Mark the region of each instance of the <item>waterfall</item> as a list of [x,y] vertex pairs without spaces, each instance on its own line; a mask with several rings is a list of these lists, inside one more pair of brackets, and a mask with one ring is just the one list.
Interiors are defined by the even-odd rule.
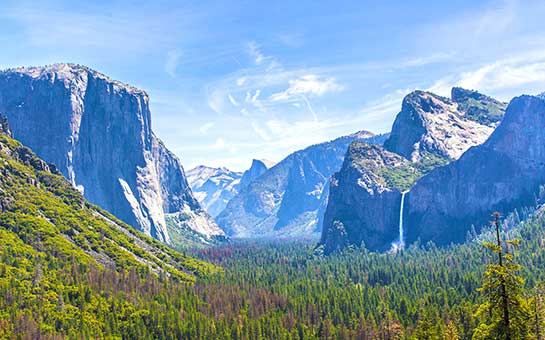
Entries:
[[400,214],[399,217],[399,239],[398,248],[403,250],[404,246],[404,239],[403,220],[403,214],[404,204],[405,194],[409,191],[402,191],[401,194]]

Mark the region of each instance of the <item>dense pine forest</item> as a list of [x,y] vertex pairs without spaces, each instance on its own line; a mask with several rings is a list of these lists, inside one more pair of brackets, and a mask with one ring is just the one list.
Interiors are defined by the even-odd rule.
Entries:
[[[469,234],[467,243],[440,250],[432,244],[416,245],[396,254],[381,254],[355,249],[326,257],[311,243],[239,243],[192,251],[194,255],[224,268],[215,274],[201,273],[195,284],[185,283],[146,271],[125,270],[115,271],[86,263],[77,257],[55,259],[42,244],[26,245],[19,240],[12,240],[10,247],[1,246],[0,285],[0,336],[6,338],[68,338],[111,337],[115,338],[210,339],[464,339],[479,338],[479,332],[485,331],[483,338],[493,338],[486,330],[501,329],[500,325],[494,326],[496,310],[501,311],[500,303],[495,303],[489,283],[495,275],[489,271],[496,263],[496,248],[491,252],[483,245],[495,243],[494,228],[478,236]],[[545,279],[545,217],[539,212],[527,212],[528,222],[518,223],[519,214],[510,215],[501,226],[502,250],[510,261],[515,287],[508,287],[508,293],[521,304],[508,309],[522,311],[518,318],[512,318],[512,326],[519,330],[510,339],[539,339],[543,333],[544,319],[542,283]],[[10,237],[3,219],[2,238]],[[512,238],[521,242],[504,242]]]

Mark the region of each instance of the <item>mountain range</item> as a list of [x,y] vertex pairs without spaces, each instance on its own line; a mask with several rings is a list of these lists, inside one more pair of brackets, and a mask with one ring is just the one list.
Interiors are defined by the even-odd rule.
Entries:
[[238,172],[232,171],[224,167],[214,168],[201,165],[187,171],[187,180],[195,196],[202,206],[212,217],[216,217],[226,206],[229,201],[252,181],[268,170],[274,164],[266,160],[258,160],[254,159],[250,168],[243,172]]
[[[449,187],[442,184],[452,182],[452,173],[445,173],[467,158],[466,154],[472,154],[484,148],[481,144],[488,140],[498,124],[495,135],[505,127],[501,122],[507,105],[477,92],[453,87],[451,98],[441,97],[428,92],[416,91],[406,96],[401,109],[394,122],[390,136],[383,147],[366,145],[360,143],[351,145],[340,171],[332,177],[329,202],[325,213],[323,233],[320,242],[327,253],[352,245],[363,245],[372,250],[386,251],[396,244],[401,245],[420,239],[424,241],[433,240],[443,244],[453,241],[458,241],[467,234],[444,228],[444,213],[436,213],[434,219],[417,220],[416,212],[410,213],[415,222],[407,220],[408,206],[421,207],[420,216],[430,216],[440,203],[434,192],[446,190],[457,197],[451,201],[443,201],[444,205],[449,206],[453,215],[464,216],[469,213],[468,209],[457,210],[460,200],[470,200],[474,193],[470,190],[464,193],[466,198],[459,197],[461,181]],[[434,190],[426,190],[426,185],[432,178],[436,178]],[[470,227],[465,223],[458,223],[457,227],[466,230]],[[482,183],[490,183],[483,172],[483,178],[476,179]],[[479,173],[477,169],[482,164],[476,163],[471,165],[474,172]],[[407,191],[407,203],[405,207],[400,205]],[[437,234],[441,232],[442,238],[427,237]],[[469,222],[469,218],[458,222]],[[417,199],[415,192],[421,193]],[[442,172],[443,178],[437,178]],[[491,139],[483,145],[488,145]]]
[[318,239],[326,254],[351,246],[364,246],[371,250],[384,251],[414,243],[431,241],[441,245],[464,240],[472,225],[479,231],[493,209],[508,213],[514,209],[531,206],[542,196],[544,154],[542,114],[544,102],[543,96],[523,96],[513,99],[509,105],[475,91],[454,87],[449,98],[424,91],[415,91],[407,95],[389,133],[378,135],[365,131],[342,137],[294,152],[276,164],[254,159],[250,168],[244,172],[199,166],[185,173],[180,161],[152,131],[148,95],[144,91],[112,79],[87,67],[73,64],[57,64],[43,67],[16,68],[0,72],[0,105],[2,134],[18,140],[44,160],[35,164],[56,175],[61,174],[87,200],[140,231],[174,247],[214,244],[229,238],[299,238]]
[[291,154],[251,182],[229,201],[224,210],[217,216],[216,221],[228,235],[235,237],[282,238],[318,238],[321,231],[321,217],[327,203],[328,183],[330,176],[341,167],[344,155],[349,144],[357,140],[363,140],[370,143],[383,144],[386,135],[375,135],[365,130],[351,135],[342,137],[331,141],[311,146]]

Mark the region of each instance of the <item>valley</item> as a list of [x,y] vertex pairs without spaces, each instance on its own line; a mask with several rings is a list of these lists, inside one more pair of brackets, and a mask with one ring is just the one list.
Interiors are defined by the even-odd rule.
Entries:
[[[0,247],[0,338],[301,339],[492,339],[510,333],[513,339],[538,339],[545,320],[544,290],[545,270],[545,96],[520,95],[506,104],[476,91],[453,87],[449,98],[416,89],[405,96],[389,133],[377,134],[363,130],[290,153],[277,163],[254,158],[245,172],[201,165],[185,171],[180,160],[153,134],[147,93],[81,65],[57,64],[49,66],[11,69],[0,72]],[[512,313],[510,327],[500,316],[505,310]],[[489,224],[493,212],[499,211],[494,226]]]

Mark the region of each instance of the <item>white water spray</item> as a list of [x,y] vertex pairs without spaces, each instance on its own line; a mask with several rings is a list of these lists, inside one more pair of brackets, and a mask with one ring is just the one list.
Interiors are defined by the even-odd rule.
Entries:
[[402,191],[401,194],[400,210],[399,217],[399,222],[398,226],[399,232],[399,240],[393,243],[391,249],[390,248],[390,253],[396,253],[404,248],[405,245],[404,240],[403,218],[404,203],[405,195],[408,191]]

